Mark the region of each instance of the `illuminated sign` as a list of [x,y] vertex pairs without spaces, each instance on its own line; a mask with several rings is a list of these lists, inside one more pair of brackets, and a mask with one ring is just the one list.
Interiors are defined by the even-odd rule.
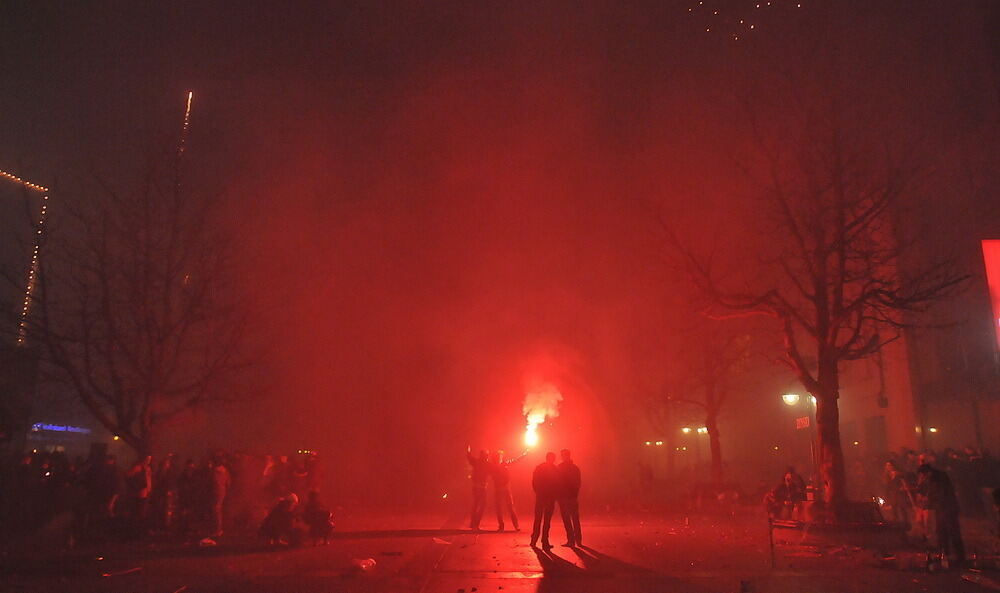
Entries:
[[993,317],[992,322],[996,337],[998,350],[1000,350],[1000,240],[983,240],[982,247],[984,260],[986,271],[986,275],[992,306]]
[[64,432],[84,434],[90,434],[91,430],[87,428],[68,425],[59,425],[43,423],[34,423],[30,429],[34,432],[44,431],[55,432]]

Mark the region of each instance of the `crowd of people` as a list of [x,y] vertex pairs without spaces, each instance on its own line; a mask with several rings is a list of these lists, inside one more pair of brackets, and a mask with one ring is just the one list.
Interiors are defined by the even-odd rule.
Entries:
[[[877,502],[882,518],[898,525],[913,537],[922,541],[942,558],[948,558],[954,563],[960,564],[966,559],[959,517],[990,517],[998,521],[997,528],[1000,533],[1000,464],[986,452],[970,446],[963,450],[947,449],[940,453],[930,450],[919,452],[907,449],[883,456],[880,478],[876,481],[870,479],[876,472],[866,471],[860,459],[853,461],[850,479],[865,493],[855,499]],[[765,495],[765,505],[770,517],[778,519],[808,519],[802,503],[812,498],[811,485],[790,466],[783,474],[782,481]]]
[[[295,536],[300,522],[308,526],[311,533],[327,539],[333,521],[320,502],[321,468],[319,457],[315,452],[301,452],[296,456],[255,456],[241,452],[229,453],[217,451],[198,462],[168,454],[159,459],[142,455],[129,465],[121,466],[115,455],[95,451],[89,458],[71,460],[62,452],[34,452],[8,462],[1,468],[4,487],[0,489],[2,521],[13,532],[35,531],[56,517],[69,515],[72,519],[71,540],[134,539],[154,534],[217,538],[228,528],[244,533],[259,529],[268,540],[281,544],[300,539]],[[288,529],[278,529],[274,520],[260,520],[272,516],[280,505],[290,517]],[[323,522],[316,518],[326,512]]]
[[[536,547],[540,538],[543,550],[552,548],[549,537],[552,516],[558,502],[567,538],[564,546],[573,547],[582,545],[582,535],[579,513],[579,494],[582,482],[580,469],[574,462],[568,448],[561,451],[562,462],[557,465],[555,452],[547,452],[544,462],[535,467],[532,476],[532,487],[535,494],[534,518],[530,542],[531,547]],[[473,455],[470,447],[467,451],[467,457],[471,467],[472,505],[469,528],[479,532],[482,518],[485,511],[489,482],[493,483],[498,526],[497,531],[505,531],[504,516],[509,516],[515,531],[520,531],[510,487],[509,466],[527,456],[526,452],[515,458],[507,458],[501,449],[492,454],[487,450],[480,451],[478,456]]]

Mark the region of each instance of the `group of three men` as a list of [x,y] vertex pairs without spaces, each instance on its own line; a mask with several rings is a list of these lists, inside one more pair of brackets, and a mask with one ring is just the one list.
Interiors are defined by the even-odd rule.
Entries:
[[[546,454],[545,462],[538,465],[533,472],[532,485],[536,497],[533,527],[531,537],[531,546],[536,547],[540,537],[544,550],[552,547],[549,540],[550,525],[556,502],[558,502],[567,536],[566,546],[579,546],[582,542],[578,498],[581,485],[581,471],[572,460],[570,451],[564,448],[561,452],[562,463],[556,464],[556,455],[553,451]],[[471,474],[473,497],[470,528],[478,531],[481,519],[486,507],[486,497],[489,478],[493,479],[498,526],[498,531],[503,531],[505,514],[509,515],[514,529],[520,531],[510,488],[509,466],[526,456],[527,452],[515,458],[506,459],[503,451],[497,451],[493,459],[487,450],[481,451],[478,457],[472,456],[470,447],[467,454],[472,469]]]

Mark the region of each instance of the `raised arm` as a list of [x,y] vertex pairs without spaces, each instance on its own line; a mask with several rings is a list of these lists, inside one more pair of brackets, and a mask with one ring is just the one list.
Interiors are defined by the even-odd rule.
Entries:
[[522,454],[515,458],[511,458],[504,461],[505,465],[510,465],[515,463],[523,459],[528,455],[528,451],[526,449]]

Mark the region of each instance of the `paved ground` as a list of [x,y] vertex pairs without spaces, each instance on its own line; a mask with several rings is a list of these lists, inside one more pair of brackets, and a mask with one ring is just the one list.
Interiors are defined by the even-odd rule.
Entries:
[[[565,592],[778,593],[977,592],[993,590],[966,578],[1000,580],[998,572],[953,571],[927,574],[919,554],[892,552],[877,543],[866,549],[850,545],[803,542],[793,533],[790,543],[779,543],[772,568],[765,521],[755,514],[735,521],[705,518],[604,515],[584,519],[584,548],[576,549],[557,547],[548,553],[528,547],[528,533],[471,533],[453,528],[458,518],[434,517],[354,517],[340,521],[337,538],[328,546],[273,551],[262,548],[249,538],[224,537],[215,548],[169,543],[104,546],[57,557],[17,554],[4,558],[0,591],[64,591],[142,593],[265,592],[478,593]],[[357,560],[373,558],[376,565],[367,571],[357,567]],[[554,536],[561,537],[561,526],[553,526]]]

